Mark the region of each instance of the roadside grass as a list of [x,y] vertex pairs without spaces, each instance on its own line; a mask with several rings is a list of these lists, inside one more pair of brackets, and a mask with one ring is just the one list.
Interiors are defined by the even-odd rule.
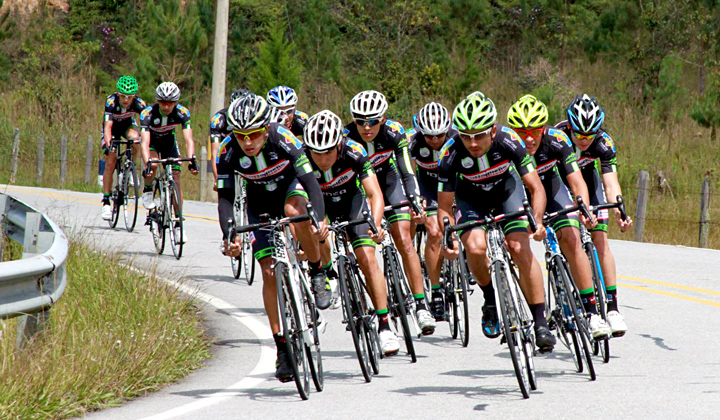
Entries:
[[86,412],[119,405],[124,401],[156,390],[183,377],[200,366],[209,356],[209,337],[205,335],[199,308],[193,300],[156,277],[139,274],[122,264],[119,255],[92,252],[90,245],[77,235],[72,235],[67,264],[69,284],[62,298],[51,310],[48,328],[34,337],[24,350],[16,351],[15,320],[6,321],[2,327],[0,342],[0,376],[4,379],[0,385],[0,419],[55,419],[81,416]]

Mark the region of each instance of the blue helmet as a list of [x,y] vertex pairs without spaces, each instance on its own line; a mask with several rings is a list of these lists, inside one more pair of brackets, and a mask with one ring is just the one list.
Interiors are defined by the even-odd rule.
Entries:
[[583,134],[596,134],[601,127],[605,116],[604,111],[594,97],[590,98],[586,93],[582,97],[576,96],[572,103],[568,107],[566,112],[569,123],[573,131]]
[[275,107],[295,106],[298,102],[298,98],[296,92],[292,88],[285,86],[277,86],[269,91],[267,95],[267,102],[271,105]]

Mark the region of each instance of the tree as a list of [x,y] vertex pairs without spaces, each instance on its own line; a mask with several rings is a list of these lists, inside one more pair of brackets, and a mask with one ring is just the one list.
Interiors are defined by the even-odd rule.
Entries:
[[716,65],[710,83],[705,92],[701,97],[697,99],[690,113],[691,118],[701,126],[711,129],[710,137],[712,141],[716,141],[716,135],[717,127],[720,126],[720,75]]
[[267,27],[267,37],[257,45],[258,53],[250,82],[251,89],[255,92],[265,92],[275,86],[284,85],[297,89],[301,84],[301,76],[303,72],[303,68],[292,52],[296,48],[294,43],[285,40],[285,29],[283,24],[272,21]]

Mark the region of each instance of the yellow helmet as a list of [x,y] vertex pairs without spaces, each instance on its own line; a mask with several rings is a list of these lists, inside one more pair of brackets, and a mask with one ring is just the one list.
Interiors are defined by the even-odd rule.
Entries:
[[548,120],[548,113],[546,105],[532,95],[525,95],[510,107],[507,115],[508,125],[513,128],[535,128],[544,126]]

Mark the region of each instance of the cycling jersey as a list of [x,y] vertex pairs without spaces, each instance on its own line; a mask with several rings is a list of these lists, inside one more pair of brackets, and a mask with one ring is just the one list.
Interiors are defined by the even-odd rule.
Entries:
[[[438,175],[440,154],[443,146],[436,150],[429,146],[423,133],[418,131],[410,140],[410,153],[417,166],[417,177],[422,196],[428,201],[428,206],[437,205]],[[450,139],[457,140],[458,132],[451,128],[446,135],[446,142]],[[434,201],[433,205],[429,201]]]
[[[156,103],[144,109],[140,115],[141,131],[150,133],[150,150],[157,151],[161,158],[176,158],[181,157],[175,136],[175,127],[179,125],[184,129],[191,129],[190,111],[185,107],[178,103],[168,116],[163,115],[160,110],[159,104]],[[173,165],[173,170],[180,170],[181,165]]]
[[212,143],[219,143],[232,132],[233,128],[229,121],[227,117],[227,108],[223,108],[214,115],[211,120],[210,125],[209,132],[210,138]]
[[532,159],[528,154],[521,139],[512,129],[502,126],[497,130],[497,134],[492,140],[492,144],[486,154],[478,158],[473,158],[463,144],[462,140],[451,139],[447,141],[441,150],[438,179],[438,191],[445,192],[456,192],[458,196],[473,201],[478,191],[490,191],[511,177],[513,172],[517,171],[521,177],[535,170]]
[[[268,136],[258,156],[249,156],[245,154],[233,135],[227,136],[221,144],[216,160],[218,175],[217,186],[218,190],[220,222],[225,238],[228,230],[227,220],[232,218],[232,204],[235,196],[234,173],[237,172],[246,182],[246,191],[248,199],[248,216],[251,222],[259,220],[259,216],[266,213],[273,217],[283,216],[285,202],[289,197],[297,195],[308,197],[319,219],[325,218],[325,209],[322,194],[308,158],[305,154],[302,144],[289,130],[274,123],[270,123]],[[271,233],[264,231],[257,231],[252,235],[253,247],[257,260],[273,254],[273,250],[269,245]]]
[[[354,220],[361,217],[363,210],[369,210],[360,182],[374,174],[365,150],[362,146],[355,141],[344,138],[341,141],[337,160],[328,171],[321,171],[310,156],[310,152],[306,151],[314,170],[315,177],[318,179],[325,201],[328,217],[332,222]],[[367,232],[370,227],[366,224],[361,224],[348,229],[348,235],[353,248],[364,246],[375,246],[375,242],[371,239]]]
[[[388,120],[381,127],[376,137],[370,142],[364,141],[354,121],[345,126],[344,134],[349,138],[354,140],[364,148],[370,157],[370,161],[377,176],[385,201],[386,205],[397,204],[406,200],[406,196],[411,193],[419,198],[419,191],[416,179],[411,164],[408,142],[402,125],[394,121]],[[409,209],[405,208],[389,212],[388,222],[392,222],[402,220],[410,220]]]
[[296,137],[300,137],[304,135],[304,129],[307,123],[309,116],[305,113],[301,111],[295,110],[293,121],[290,130]]
[[[127,132],[131,127],[140,132],[133,115],[139,115],[147,106],[144,100],[138,97],[134,98],[129,108],[122,108],[118,96],[117,92],[110,95],[106,99],[103,121],[112,121],[111,135],[112,139],[120,139],[127,136]],[[110,151],[105,148],[104,137],[104,122],[101,132],[101,143],[103,146],[103,153],[106,154]]]

